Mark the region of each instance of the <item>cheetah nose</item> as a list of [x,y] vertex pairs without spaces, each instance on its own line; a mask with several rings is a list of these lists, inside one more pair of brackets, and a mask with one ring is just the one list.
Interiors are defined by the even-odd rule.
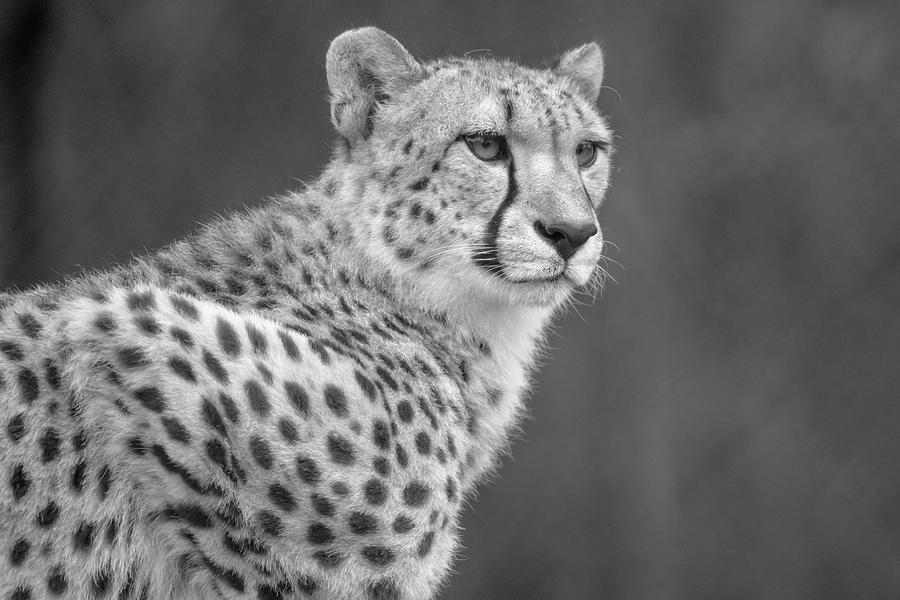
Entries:
[[591,221],[580,222],[576,223],[562,222],[546,224],[537,220],[534,225],[538,234],[549,241],[564,260],[570,257],[591,237],[596,234],[598,230],[595,224]]

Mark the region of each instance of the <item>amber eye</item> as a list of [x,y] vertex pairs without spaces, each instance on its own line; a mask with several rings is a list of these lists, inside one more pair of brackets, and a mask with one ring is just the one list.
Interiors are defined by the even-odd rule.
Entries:
[[592,142],[584,141],[579,143],[576,149],[576,156],[579,166],[583,168],[591,166],[596,161],[597,153],[597,146]]
[[506,154],[505,140],[502,136],[494,134],[473,134],[464,136],[464,140],[473,154],[478,158],[485,161],[493,161],[505,158]]

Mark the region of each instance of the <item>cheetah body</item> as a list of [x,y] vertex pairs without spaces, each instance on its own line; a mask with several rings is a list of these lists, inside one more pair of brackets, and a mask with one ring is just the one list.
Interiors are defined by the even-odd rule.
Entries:
[[[599,50],[591,44],[568,53],[554,70],[537,71],[485,58],[418,63],[392,38],[375,28],[344,33],[332,44],[327,61],[333,120],[343,142],[321,179],[306,189],[204,227],[198,234],[122,268],[0,297],[0,446],[3,467],[0,491],[1,598],[242,598],[431,599],[444,579],[456,549],[460,504],[494,464],[514,427],[544,327],[574,288],[594,277],[602,242],[597,234],[565,260],[533,231],[532,220],[594,215],[608,179],[608,158],[602,152],[597,165],[580,171],[558,153],[583,139],[607,141],[610,133],[593,106],[602,68]],[[462,133],[499,130],[508,144],[506,160],[480,161]]]

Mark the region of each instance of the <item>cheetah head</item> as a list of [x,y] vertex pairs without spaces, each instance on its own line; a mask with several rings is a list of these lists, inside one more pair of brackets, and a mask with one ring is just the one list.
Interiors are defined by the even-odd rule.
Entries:
[[365,216],[370,250],[396,272],[416,275],[412,279],[445,302],[471,300],[531,306],[557,306],[576,288],[588,285],[597,272],[603,244],[596,212],[608,186],[612,134],[596,105],[603,74],[603,54],[593,42],[565,53],[554,67],[542,70],[527,68],[508,61],[482,57],[419,62],[397,40],[377,28],[365,28],[346,32],[333,40],[326,59],[333,125],[344,140],[343,157],[357,181],[356,210]]

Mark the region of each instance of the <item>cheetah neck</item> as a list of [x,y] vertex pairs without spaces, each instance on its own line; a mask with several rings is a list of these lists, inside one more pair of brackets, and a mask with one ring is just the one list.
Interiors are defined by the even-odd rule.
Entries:
[[442,336],[465,357],[468,374],[462,390],[470,411],[472,442],[472,481],[493,466],[496,458],[503,449],[522,412],[523,398],[528,390],[533,369],[540,351],[546,328],[558,307],[519,305],[501,302],[494,297],[465,288],[439,271],[401,270],[394,262],[388,261],[366,241],[377,239],[367,219],[351,218],[365,192],[364,185],[357,182],[346,164],[338,172],[345,175],[335,196],[336,210],[345,211],[345,222],[350,223],[357,241],[349,251],[349,260],[386,284],[392,295],[414,321],[435,316],[443,326]]

